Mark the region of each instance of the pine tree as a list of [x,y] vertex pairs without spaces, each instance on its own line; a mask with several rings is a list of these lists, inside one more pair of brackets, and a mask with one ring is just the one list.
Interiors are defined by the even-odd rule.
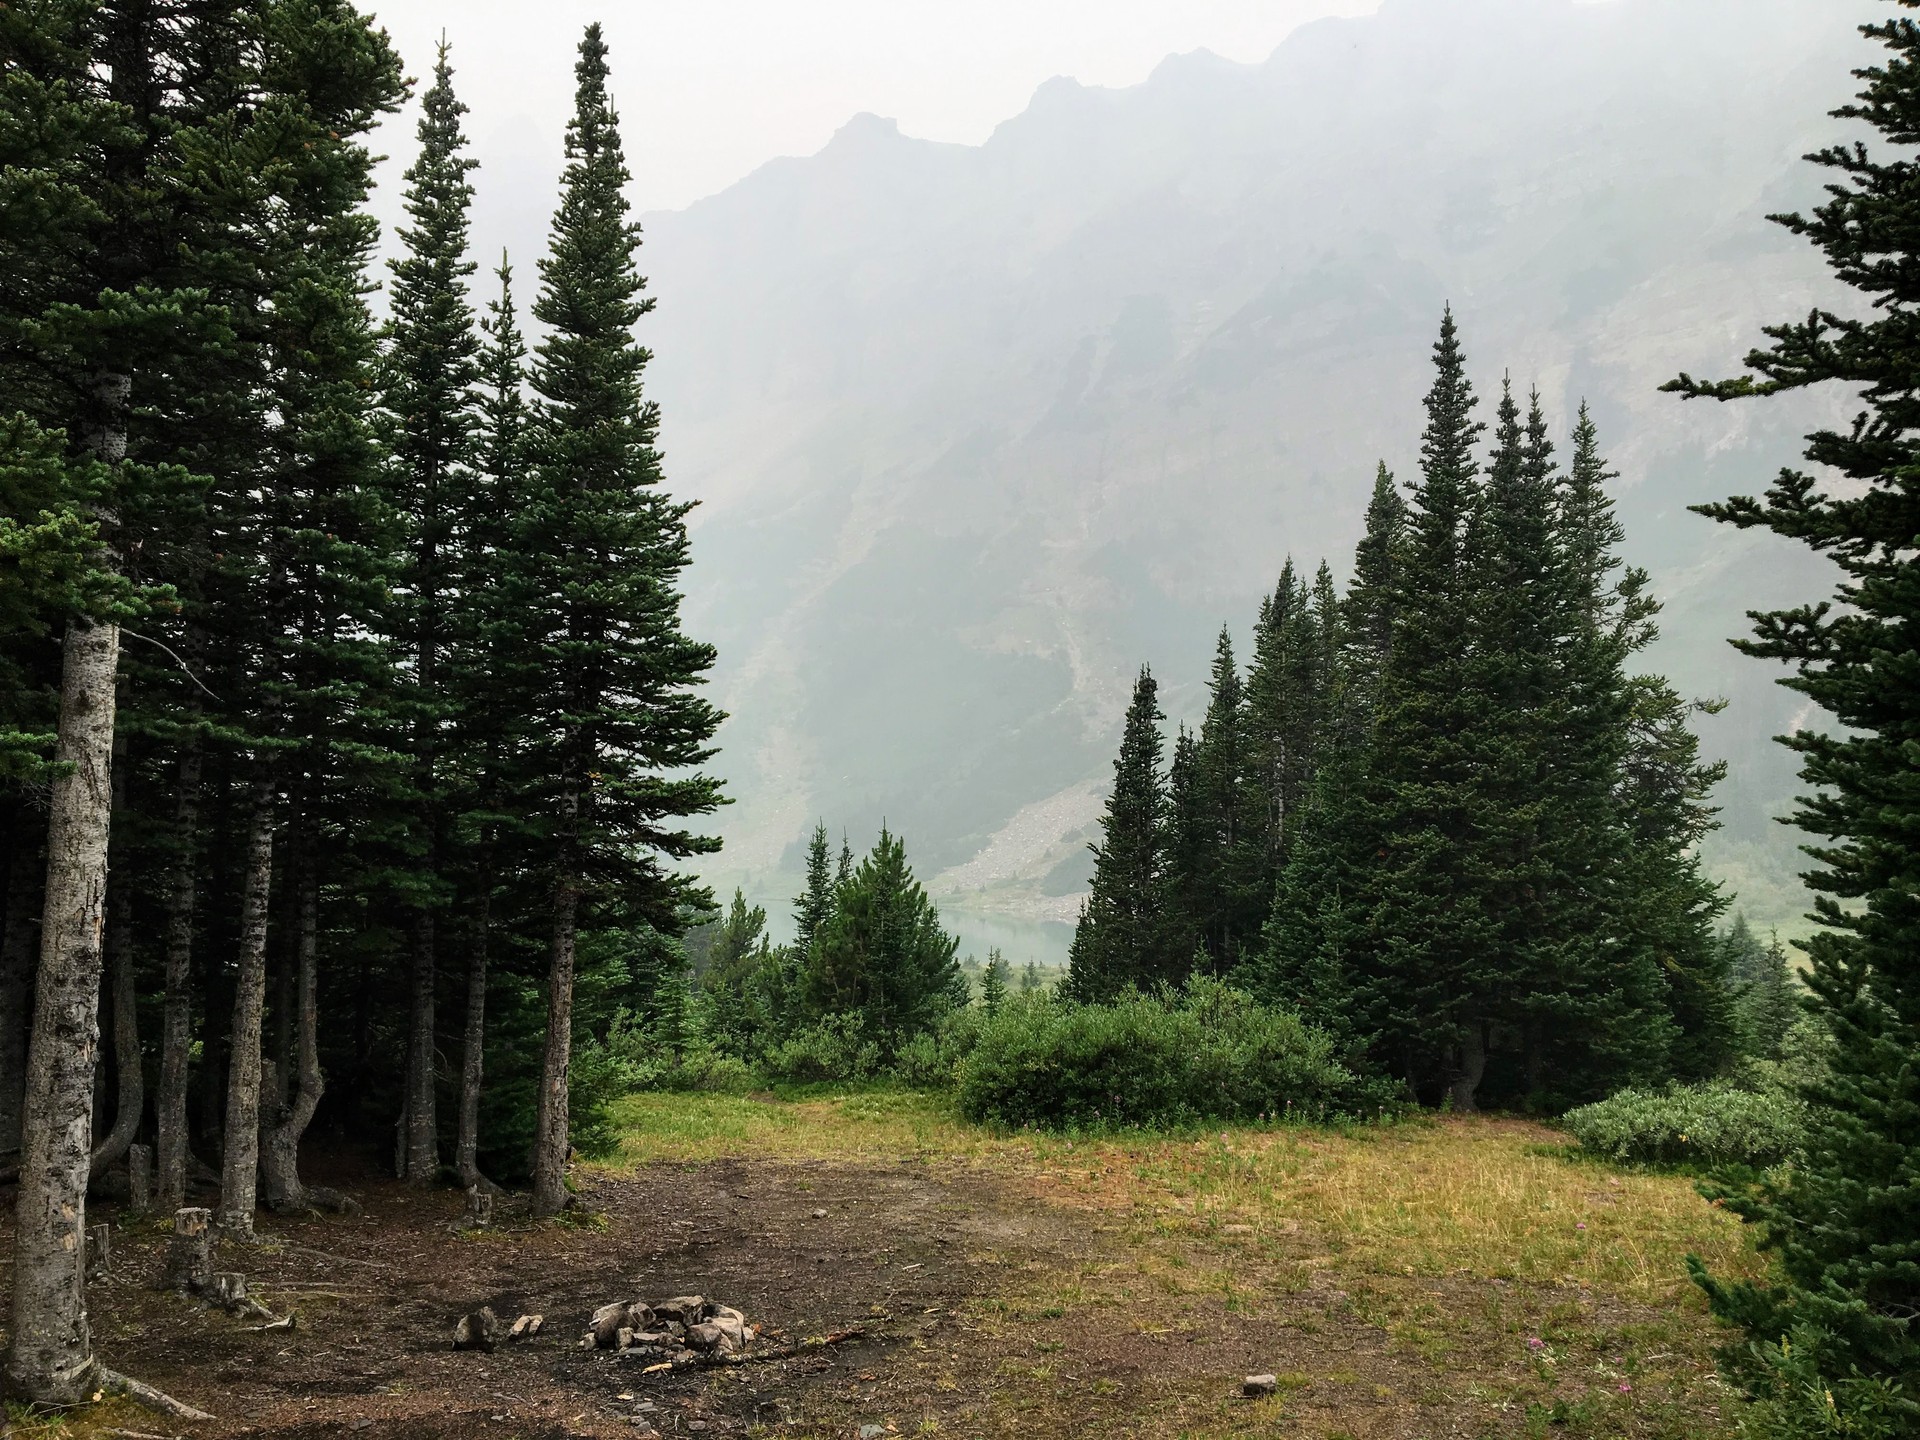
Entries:
[[967,1004],[967,987],[957,959],[958,941],[941,928],[939,915],[907,862],[904,841],[883,827],[872,851],[860,861],[836,897],[834,913],[817,936],[805,972],[808,999],[815,1016],[844,1015],[857,1017],[865,1035],[890,1058],[907,1039],[930,1026],[942,1011]]
[[443,728],[456,721],[442,672],[449,637],[459,493],[468,488],[474,438],[478,338],[466,286],[476,267],[467,258],[472,161],[460,123],[467,108],[454,95],[448,44],[442,39],[418,128],[419,154],[404,176],[407,223],[399,232],[406,253],[392,261],[392,317],[381,382],[394,504],[406,527],[407,561],[399,580],[404,599],[402,626],[411,661],[410,715],[418,872],[406,877],[412,955],[411,1020],[403,1103],[404,1179],[420,1185],[436,1179],[439,1167],[435,1075],[438,917],[447,893],[442,871],[446,800],[438,774]]
[[1480,487],[1475,447],[1482,433],[1455,322],[1449,309],[1435,351],[1435,381],[1427,397],[1420,479],[1413,488],[1399,587],[1403,600],[1383,681],[1368,783],[1379,852],[1371,874],[1370,949],[1363,966],[1365,1024],[1393,1054],[1394,1068],[1415,1082],[1443,1076],[1455,1108],[1471,1110],[1485,1068],[1488,1028],[1504,976],[1496,931],[1476,882],[1474,857],[1481,819],[1476,791],[1486,710],[1463,639],[1474,635],[1478,593],[1470,524]]
[[525,345],[518,326],[510,265],[504,253],[496,274],[500,288],[481,323],[482,345],[476,361],[479,394],[475,462],[469,494],[454,520],[454,603],[450,612],[446,687],[455,722],[451,739],[462,784],[455,798],[454,836],[465,862],[467,972],[461,1094],[453,1164],[463,1186],[479,1185],[480,1105],[486,1067],[488,977],[496,925],[497,891],[525,834],[509,804],[512,757],[522,718],[514,701],[540,684],[529,658],[538,640],[513,596],[512,518],[524,508],[526,458]]
[[821,928],[831,916],[834,902],[835,880],[832,872],[827,833],[824,823],[818,823],[813,832],[808,846],[805,890],[793,902],[796,934],[795,947],[803,958],[809,951]]
[[[1802,802],[1793,822],[1817,840],[1810,876],[1822,929],[1809,943],[1811,1008],[1833,1037],[1830,1070],[1809,1092],[1812,1118],[1805,1156],[1789,1176],[1726,1203],[1762,1230],[1778,1261],[1777,1283],[1725,1283],[1701,1276],[1717,1315],[1746,1329],[1754,1344],[1728,1357],[1778,1433],[1914,1433],[1920,1419],[1920,1113],[1920,915],[1911,898],[1920,794],[1911,779],[1920,703],[1909,652],[1920,605],[1920,567],[1911,544],[1920,527],[1916,432],[1920,430],[1920,360],[1913,339],[1920,284],[1914,239],[1920,166],[1907,154],[1843,145],[1812,157],[1834,175],[1825,203],[1810,215],[1780,216],[1780,223],[1820,248],[1839,279],[1861,293],[1859,305],[1768,328],[1771,345],[1748,356],[1749,375],[1712,385],[1681,376],[1671,389],[1726,400],[1783,393],[1836,381],[1862,397],[1862,415],[1851,428],[1812,434],[1806,457],[1845,479],[1827,488],[1811,473],[1784,471],[1763,499],[1738,497],[1705,512],[1742,528],[1767,528],[1831,557],[1844,575],[1837,601],[1761,616],[1745,651],[1799,667],[1787,684],[1832,715],[1839,733],[1802,729],[1788,740],[1814,793]],[[1899,17],[1862,28],[1891,52],[1882,64],[1862,70],[1859,101],[1835,113],[1871,125],[1893,146],[1909,144],[1920,96],[1920,23]]]
[[1181,953],[1198,958],[1208,955],[1204,945],[1209,917],[1215,913],[1220,891],[1219,870],[1222,858],[1202,795],[1197,738],[1182,724],[1178,729],[1168,770],[1166,824],[1166,857],[1169,904],[1168,921],[1174,932],[1170,942]]
[[1067,992],[1081,1001],[1108,1001],[1131,985],[1146,988],[1178,978],[1188,957],[1180,951],[1172,916],[1166,823],[1167,803],[1157,686],[1149,668],[1142,668],[1126,715],[1113,786],[1101,823],[1102,841],[1093,847],[1096,868],[1070,949]]
[[[1259,907],[1257,845],[1249,803],[1248,719],[1243,702],[1242,683],[1228,630],[1223,627],[1218,637],[1210,684],[1210,700],[1193,755],[1193,784],[1199,824],[1198,850],[1181,869],[1192,871],[1200,939],[1217,973],[1233,967],[1250,936],[1244,928]],[[1186,976],[1174,973],[1166,978],[1178,982]]]
[[981,1004],[984,1011],[990,1018],[997,1015],[1009,992],[1010,967],[997,947],[990,950],[988,962],[983,972],[981,987]]
[[1800,1017],[1800,994],[1785,950],[1776,936],[1764,945],[1753,932],[1743,914],[1737,914],[1720,940],[1733,1023],[1743,1055],[1776,1062],[1783,1056],[1784,1043]]
[[544,687],[526,698],[531,733],[522,758],[525,799],[540,818],[552,915],[547,1032],[535,1156],[535,1212],[551,1216],[566,1204],[563,1176],[569,1145],[567,1093],[576,940],[582,909],[617,884],[622,906],[671,934],[696,887],[661,863],[715,850],[718,843],[682,827],[687,818],[711,812],[721,801],[718,783],[699,773],[721,716],[693,692],[713,663],[713,650],[681,633],[678,576],[689,560],[685,507],[661,494],[656,409],[640,392],[648,352],[633,339],[633,326],[652,308],[634,264],[640,238],[622,191],[629,177],[608,89],[607,46],[596,24],[580,45],[575,113],[567,131],[567,165],[535,315],[548,330],[537,351],[531,380],[540,400],[531,430],[532,494],[514,526],[513,547],[522,562],[513,595],[536,619]]
[[1384,462],[1380,464],[1367,510],[1364,536],[1356,550],[1353,579],[1344,602],[1343,671],[1369,729],[1382,675],[1388,661],[1399,593],[1398,568],[1406,536],[1406,504]]

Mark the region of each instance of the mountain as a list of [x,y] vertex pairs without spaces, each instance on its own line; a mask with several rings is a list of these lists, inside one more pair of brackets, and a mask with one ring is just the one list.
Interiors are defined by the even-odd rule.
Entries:
[[1177,55],[1139,86],[1106,91],[1057,78],[980,147],[919,142],[878,116],[854,117],[817,156],[776,161],[687,211],[645,217],[656,311],[647,328],[672,488],[697,499],[689,624],[719,645],[726,844],[709,877],[773,902],[793,892],[802,841],[818,816],[863,846],[885,818],[966,933],[1055,956],[1077,905],[1129,682],[1143,660],[1161,676],[1170,717],[1195,721],[1214,632],[1225,621],[1243,638],[1286,558],[1346,571],[1376,461],[1412,474],[1431,344],[1445,303],[1459,315],[1483,397],[1506,371],[1539,389],[1564,430],[1582,397],[1592,403],[1614,462],[1631,558],[1651,569],[1669,608],[1655,662],[1686,692],[1731,701],[1701,725],[1709,750],[1733,765],[1710,858],[1757,923],[1792,928],[1801,909],[1792,834],[1771,822],[1793,795],[1792,763],[1768,738],[1804,718],[1768,668],[1730,650],[1748,609],[1825,593],[1824,564],[1769,538],[1736,535],[1688,513],[1689,504],[1765,485],[1836,396],[1726,408],[1683,404],[1656,391],[1674,373],[1727,374],[1769,320],[1837,301],[1811,251],[1763,218],[1818,197],[1804,152],[1848,132],[1828,117],[1871,52],[1853,28],[1885,7],[1863,0],[1387,0],[1375,17],[1310,24],[1261,65]]

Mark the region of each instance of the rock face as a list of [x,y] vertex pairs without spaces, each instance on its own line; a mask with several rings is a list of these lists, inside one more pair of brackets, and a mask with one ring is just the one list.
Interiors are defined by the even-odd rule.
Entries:
[[1630,551],[1670,602],[1658,664],[1690,694],[1729,696],[1732,709],[1704,727],[1711,755],[1736,762],[1713,855],[1740,855],[1750,919],[1791,924],[1805,904],[1755,893],[1800,868],[1790,833],[1767,822],[1793,793],[1792,758],[1768,745],[1799,703],[1726,645],[1747,609],[1824,593],[1821,563],[1686,514],[1688,503],[1764,488],[1826,403],[1691,407],[1656,392],[1675,372],[1727,373],[1767,323],[1827,297],[1817,258],[1762,217],[1818,199],[1819,176],[1798,157],[1851,132],[1824,114],[1854,89],[1847,71],[1879,54],[1852,29],[1886,9],[1875,0],[1389,0],[1374,17],[1308,25],[1261,65],[1183,55],[1125,91],[1051,81],[982,147],[931,144],[862,116],[811,159],[777,161],[686,212],[646,216],[648,273],[661,307],[643,325],[674,494],[697,500],[687,624],[720,649],[714,701],[730,713],[717,763],[738,796],[709,878],[777,896],[816,814],[868,836],[888,817],[936,888],[1002,915],[1070,920],[1131,677],[1151,660],[1172,720],[1197,718],[1215,631],[1228,621],[1242,639],[1287,554],[1346,573],[1377,459],[1413,474],[1430,346],[1445,302],[1456,306],[1483,397],[1510,365],[1521,388],[1537,381],[1561,433],[1582,397],[1592,401],[1616,470]]

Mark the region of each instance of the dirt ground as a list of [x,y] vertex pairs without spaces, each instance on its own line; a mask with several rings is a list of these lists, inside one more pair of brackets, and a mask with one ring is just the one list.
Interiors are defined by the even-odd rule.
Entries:
[[[1127,1436],[1294,1434],[1355,1439],[1492,1435],[1701,1435],[1718,1431],[1717,1394],[1703,1351],[1653,1356],[1629,1408],[1608,1353],[1669,1332],[1673,1317],[1578,1285],[1351,1270],[1308,1229],[1255,1242],[1247,1225],[1197,1228],[1161,1213],[1121,1212],[1044,1193],[1029,1176],[922,1157],[897,1161],[743,1160],[644,1164],[628,1174],[586,1172],[572,1223],[460,1234],[458,1193],[410,1191],[369,1175],[340,1175],[366,1205],[360,1217],[262,1217],[262,1245],[221,1247],[216,1268],[241,1270],[269,1307],[297,1312],[298,1330],[275,1333],[155,1289],[165,1245],[164,1221],[117,1223],[113,1273],[91,1289],[97,1341],[104,1359],[218,1416],[194,1427],[117,1410],[120,1433],[414,1440],[765,1434],[857,1437],[867,1425],[889,1434]],[[662,1373],[579,1345],[588,1315],[602,1302],[698,1293],[737,1307],[770,1332],[761,1347],[859,1330],[857,1337],[725,1371]],[[455,1319],[484,1303],[502,1317],[544,1314],[542,1334],[483,1355],[450,1349]],[[1264,1371],[1281,1379],[1273,1399],[1241,1400],[1240,1379]],[[1551,1345],[1562,1367],[1548,1374],[1536,1353]]]

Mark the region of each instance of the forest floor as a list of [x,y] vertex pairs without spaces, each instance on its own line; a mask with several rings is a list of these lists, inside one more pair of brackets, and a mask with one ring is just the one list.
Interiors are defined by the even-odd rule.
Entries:
[[[1094,1141],[987,1134],[921,1095],[875,1092],[804,1099],[645,1095],[622,1103],[622,1154],[576,1171],[580,1206],[567,1223],[457,1233],[461,1195],[412,1191],[334,1165],[366,1205],[360,1217],[263,1218],[259,1247],[222,1247],[217,1267],[242,1270],[270,1308],[298,1313],[298,1330],[274,1333],[152,1288],[164,1247],[164,1221],[117,1225],[113,1273],[90,1288],[97,1342],[106,1360],[220,1417],[190,1428],[117,1405],[63,1419],[14,1421],[20,1437],[148,1436],[505,1440],[688,1435],[1042,1437],[1714,1436],[1727,1429],[1711,1352],[1723,1340],[1683,1271],[1689,1251],[1723,1274],[1755,1274],[1759,1264],[1738,1224],[1678,1177],[1616,1172],[1567,1156],[1558,1133],[1519,1120],[1447,1119],[1338,1133],[1290,1128]],[[860,1332],[782,1359],[723,1370],[662,1373],[578,1345],[589,1314],[603,1302],[699,1293],[737,1307],[787,1342]],[[547,1317],[541,1335],[482,1355],[449,1348],[455,1319],[478,1305]],[[1241,1399],[1241,1379],[1262,1372],[1279,1378],[1271,1398]]]

